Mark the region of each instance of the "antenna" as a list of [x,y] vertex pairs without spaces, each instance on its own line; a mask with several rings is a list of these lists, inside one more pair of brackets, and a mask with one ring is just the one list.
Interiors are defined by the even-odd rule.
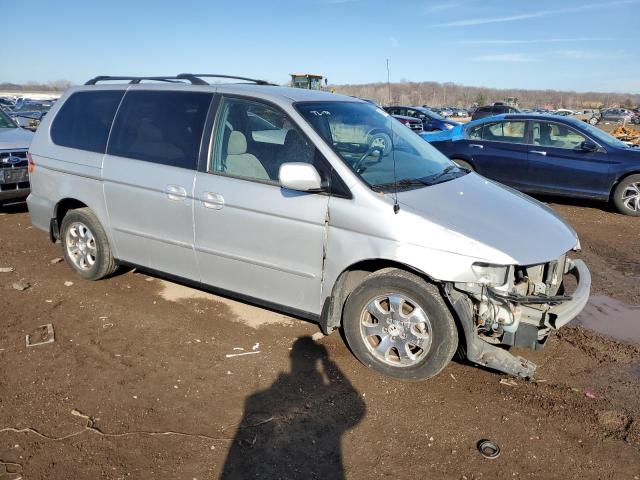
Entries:
[[393,166],[394,188],[394,201],[393,210],[396,215],[399,212],[400,208],[398,201],[398,187],[396,171],[396,166],[395,153],[394,142],[393,117],[390,116],[391,140],[391,146],[392,150],[391,150]]
[[[397,192],[398,188],[396,172],[395,149],[393,145],[394,141],[393,118],[394,117],[390,116],[391,143],[391,151],[393,166],[394,188],[394,201],[393,210],[396,215],[399,212],[400,208],[398,201]],[[387,75],[388,97],[389,105],[391,105],[391,96],[390,77],[389,60],[387,57],[386,61]]]
[[389,61],[388,57],[386,60],[387,76],[388,96],[388,100],[390,106],[392,101],[391,96],[390,77]]

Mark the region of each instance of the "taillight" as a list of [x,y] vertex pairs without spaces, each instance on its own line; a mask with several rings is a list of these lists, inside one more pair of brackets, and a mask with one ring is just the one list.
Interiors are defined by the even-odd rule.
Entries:
[[28,167],[28,171],[29,173],[33,173],[35,169],[35,162],[34,162],[31,154],[29,153],[31,152],[27,152]]

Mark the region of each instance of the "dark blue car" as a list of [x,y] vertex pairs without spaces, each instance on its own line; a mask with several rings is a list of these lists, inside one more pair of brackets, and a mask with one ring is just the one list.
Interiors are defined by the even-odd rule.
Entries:
[[427,141],[459,165],[522,191],[530,193],[560,195],[612,201],[621,213],[640,217],[640,148],[631,147],[597,128],[575,119],[550,115],[528,114],[509,114],[490,117],[460,125],[449,131],[420,135]]
[[423,123],[423,129],[425,132],[450,130],[459,125],[459,123],[454,121],[448,120],[436,113],[424,107],[417,107],[393,106],[383,107],[388,113],[394,116],[399,115],[407,116],[420,119]]

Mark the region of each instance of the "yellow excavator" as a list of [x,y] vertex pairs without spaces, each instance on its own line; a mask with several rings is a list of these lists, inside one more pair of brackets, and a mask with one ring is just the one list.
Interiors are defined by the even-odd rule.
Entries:
[[[326,89],[327,83],[327,79],[321,75],[305,73],[299,73],[297,74],[290,74],[291,78],[291,86],[297,88],[307,89],[312,90],[322,90]],[[324,80],[324,89],[323,86],[323,78]]]

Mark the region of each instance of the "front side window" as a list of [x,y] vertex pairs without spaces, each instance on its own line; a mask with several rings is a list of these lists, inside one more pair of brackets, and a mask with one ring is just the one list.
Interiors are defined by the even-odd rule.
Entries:
[[299,162],[313,164],[322,175],[326,170],[315,147],[302,133],[289,117],[279,109],[263,103],[241,99],[225,98],[219,110],[209,166],[209,171],[246,179],[278,184],[279,167],[284,163]]
[[503,121],[487,124],[484,126],[482,136],[484,140],[490,141],[514,143],[525,143],[525,121]]
[[356,174],[374,190],[391,192],[396,188],[401,189],[419,188],[455,178],[466,173],[455,166],[452,162],[421,138],[384,111],[370,104],[359,102],[301,102],[296,104],[297,110],[326,142]]
[[64,103],[55,117],[51,129],[51,137],[53,142],[58,145],[78,149],[100,153],[104,153],[106,149],[106,144],[115,113],[124,94],[124,90],[96,90],[94,91],[83,91],[72,94]]
[[484,126],[484,124],[478,124],[480,125],[476,125],[470,126],[466,128],[467,134],[467,138],[471,140],[481,140],[482,138],[482,130]]
[[109,154],[181,168],[196,169],[204,125],[212,96],[210,93],[178,91],[131,91],[126,94],[115,120],[108,148]]
[[585,137],[574,130],[564,125],[546,122],[532,122],[532,144],[540,146],[567,149],[575,149],[580,147],[586,139]]

